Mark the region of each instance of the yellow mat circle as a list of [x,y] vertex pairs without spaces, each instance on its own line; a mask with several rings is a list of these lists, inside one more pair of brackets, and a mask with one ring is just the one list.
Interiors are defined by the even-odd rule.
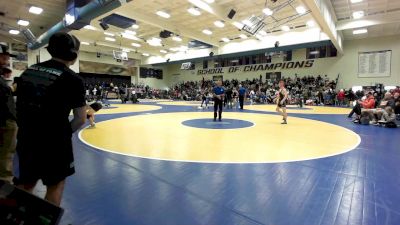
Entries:
[[245,120],[254,123],[254,126],[240,129],[209,129],[195,128],[182,125],[183,121],[202,118],[209,118],[212,113],[200,112],[180,112],[133,116],[110,120],[98,123],[96,129],[84,129],[80,134],[81,140],[91,146],[106,151],[126,155],[147,158],[177,161],[226,163],[250,163],[298,161],[332,156],[352,150],[360,143],[360,137],[348,129],[335,125],[319,121],[300,118],[290,117],[288,125],[280,125],[281,117],[275,115],[227,112],[223,114],[224,118]]
[[133,116],[110,120],[98,123],[94,129],[84,129],[80,134],[81,140],[91,146],[106,151],[126,155],[147,158],[177,161],[231,163],[283,162],[298,161],[326,157],[343,153],[354,149],[360,143],[360,137],[348,129],[335,125],[314,120],[290,117],[288,125],[280,125],[281,117],[273,115],[245,113],[224,113],[224,118],[245,120],[256,124],[250,128],[219,130],[195,128],[182,125],[183,121],[202,118],[209,118],[212,114],[204,112],[180,113],[168,113]]

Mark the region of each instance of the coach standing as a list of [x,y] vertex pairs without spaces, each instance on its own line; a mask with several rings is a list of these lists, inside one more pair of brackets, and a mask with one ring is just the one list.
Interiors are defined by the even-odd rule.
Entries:
[[246,94],[246,89],[241,85],[239,85],[239,91],[238,89],[239,94],[239,98],[240,108],[241,109],[243,110],[244,98],[245,100]]
[[222,81],[218,80],[217,82],[216,80],[216,85],[213,90],[214,100],[214,121],[216,121],[217,115],[217,110],[218,112],[219,121],[221,121],[222,117],[223,102],[225,93],[224,87],[223,89],[222,85]]
[[15,55],[10,54],[7,50],[7,46],[1,44],[0,47],[0,179],[11,181],[12,177],[12,168],[11,164],[12,160],[12,156],[15,151],[17,129],[15,104],[12,93],[12,89],[7,85],[6,80],[10,78],[12,71],[6,67],[9,63],[10,57],[15,57]]
[[[15,184],[29,192],[33,190],[39,178],[47,188],[45,199],[58,206],[60,205],[66,178],[75,172],[71,135],[84,124],[86,119],[86,111],[85,90],[83,82],[69,67],[77,61],[80,43],[76,37],[67,33],[59,32],[50,37],[47,51],[53,56],[51,60],[31,66],[22,74],[18,83],[17,100],[17,120],[19,126],[17,148],[19,173],[14,180]],[[69,113],[73,110],[73,119],[69,122]]]

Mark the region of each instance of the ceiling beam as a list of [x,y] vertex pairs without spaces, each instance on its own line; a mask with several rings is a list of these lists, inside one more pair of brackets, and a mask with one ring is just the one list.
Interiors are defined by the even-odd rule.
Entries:
[[336,30],[336,25],[335,14],[332,5],[328,4],[323,0],[302,0],[305,6],[310,10],[311,10],[311,14],[316,22],[324,33],[327,35],[339,53],[343,55],[343,49],[342,36],[341,32]]
[[392,12],[394,13],[389,13],[382,15],[383,14],[379,15],[366,16],[361,19],[356,20],[350,19],[339,21],[337,22],[336,27],[337,30],[344,30],[360,28],[372,26],[379,25],[394,23],[400,23],[400,12]]

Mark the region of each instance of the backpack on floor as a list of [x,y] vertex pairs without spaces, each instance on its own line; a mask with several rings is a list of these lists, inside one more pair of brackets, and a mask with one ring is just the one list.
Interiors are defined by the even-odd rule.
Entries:
[[385,124],[385,127],[388,128],[397,128],[397,124],[393,122],[389,122]]

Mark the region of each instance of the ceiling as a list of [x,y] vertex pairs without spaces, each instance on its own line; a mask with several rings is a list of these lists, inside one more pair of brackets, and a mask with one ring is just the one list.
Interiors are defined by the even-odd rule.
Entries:
[[[238,35],[245,34],[250,38],[257,38],[239,29],[232,24],[234,21],[239,22],[253,15],[263,17],[262,9],[268,7],[274,10],[273,16],[266,17],[264,21],[267,25],[264,29],[269,36],[282,34],[281,24],[289,25],[293,30],[305,30],[307,21],[314,20],[315,15],[307,13],[293,20],[283,19],[297,15],[296,8],[309,0],[279,0],[275,3],[270,0],[217,0],[209,5],[212,11],[205,10],[200,7],[201,15],[195,16],[188,13],[187,8],[194,6],[196,0],[134,0],[93,20],[91,24],[96,30],[81,29],[72,33],[78,36],[82,41],[89,42],[90,46],[82,46],[83,50],[95,52],[111,51],[116,48],[125,48],[142,53],[149,53],[155,55],[161,55],[160,50],[171,51],[171,48],[186,46],[189,41],[198,40],[217,47],[223,45],[222,38],[227,38],[233,41],[240,39]],[[363,0],[359,3],[351,3],[351,0],[327,0],[335,14],[337,28],[343,35],[345,40],[351,39],[400,34],[400,0]],[[65,10],[65,0],[0,0],[1,6],[0,12],[4,12],[6,16],[0,16],[1,29],[0,34],[15,38],[16,36],[10,35],[7,31],[11,29],[19,28],[16,21],[20,18],[30,21],[29,27],[36,37],[48,30],[52,26],[62,20]],[[138,30],[128,29],[136,32],[137,40],[132,40],[121,37],[122,29],[112,26],[106,31],[115,34],[115,42],[106,41],[104,32],[99,25],[99,20],[113,13],[119,14],[136,20],[139,26]],[[162,39],[162,46],[152,46],[145,42],[154,37],[158,37],[161,30],[168,30],[181,37],[184,41],[180,42],[172,40],[172,38]],[[28,8],[33,5],[38,6],[44,9],[41,15],[28,14]],[[353,18],[352,13],[360,10],[364,11],[366,16],[357,20]],[[368,28],[368,34],[353,35],[353,29]],[[156,15],[157,10],[165,11],[172,16],[167,19]],[[218,20],[226,22],[224,28],[218,28],[213,23]],[[227,16],[230,9],[236,10],[236,14],[231,21]],[[213,31],[212,35],[207,35],[202,32],[205,28]],[[277,7],[288,2],[291,3],[277,11]],[[139,43],[142,47],[133,47],[131,43]],[[20,35],[19,40],[23,40]],[[365,21],[370,22],[366,25]]]
[[[239,39],[239,34],[246,34],[250,37],[245,31],[241,31],[231,23],[234,21],[239,22],[253,15],[259,16],[263,16],[262,9],[265,9],[265,0],[253,0],[249,1],[237,0],[217,0],[209,6],[222,13],[213,14],[201,9],[201,15],[195,17],[186,10],[194,5],[186,0],[135,0],[120,7],[115,10],[92,21],[91,25],[97,29],[95,31],[84,29],[72,32],[82,40],[87,42],[101,44],[96,46],[86,47],[83,48],[99,51],[104,48],[104,44],[112,46],[119,46],[144,53],[156,54],[161,55],[160,50],[172,51],[170,49],[184,45],[185,47],[190,40],[198,40],[214,46],[218,46],[223,43],[222,38],[227,38],[231,40]],[[305,23],[313,18],[308,13],[288,22],[286,18],[298,14],[294,8],[302,4],[300,0],[290,0],[291,4],[283,8],[265,19],[267,26],[263,29],[269,33],[277,34],[281,32],[280,27],[283,23],[295,29],[305,29]],[[115,34],[116,42],[111,42],[105,41],[104,31],[99,24],[99,20],[112,13],[122,15],[137,20],[140,29],[128,29],[137,32],[136,36],[141,40],[131,40],[120,37],[120,33],[124,32],[124,30],[116,27],[110,26],[107,32]],[[166,29],[181,37],[183,41],[178,43],[170,38],[162,39],[162,46],[154,47],[145,42],[154,37],[159,37],[159,32]],[[275,3],[268,1],[267,7],[273,9],[288,1],[286,0],[279,0]],[[159,17],[156,13],[159,9],[167,12],[172,16],[167,19]],[[215,27],[214,22],[218,20],[224,20],[226,25],[222,28]],[[228,19],[227,15],[230,9],[235,9],[236,13],[232,20]],[[206,35],[202,32],[205,28],[213,31],[212,35]],[[138,43],[142,45],[140,48],[131,47],[131,43]],[[276,22],[282,20],[281,24]]]
[[[4,16],[0,16],[0,21],[1,25],[0,33],[8,35],[8,30],[22,28],[17,24],[17,20],[20,19],[26,20],[30,22],[29,28],[36,37],[48,30],[52,26],[60,21],[64,15],[66,6],[66,0],[0,0],[0,6],[1,4],[0,12],[4,13]],[[43,8],[43,12],[39,15],[29,13],[30,6],[37,6]]]
[[[358,3],[353,3],[349,0],[331,0],[338,22],[338,24],[344,24],[357,21],[361,21],[362,22],[367,20],[376,21],[373,25],[369,25],[363,26],[362,23],[354,28],[355,29],[349,29],[343,30],[344,38],[348,40],[352,39],[383,36],[400,34],[400,0],[364,0]],[[368,32],[369,33],[357,35],[353,35],[353,30],[361,28],[367,28]],[[356,11],[363,11],[366,15],[362,18],[358,19],[354,19],[352,15]]]

